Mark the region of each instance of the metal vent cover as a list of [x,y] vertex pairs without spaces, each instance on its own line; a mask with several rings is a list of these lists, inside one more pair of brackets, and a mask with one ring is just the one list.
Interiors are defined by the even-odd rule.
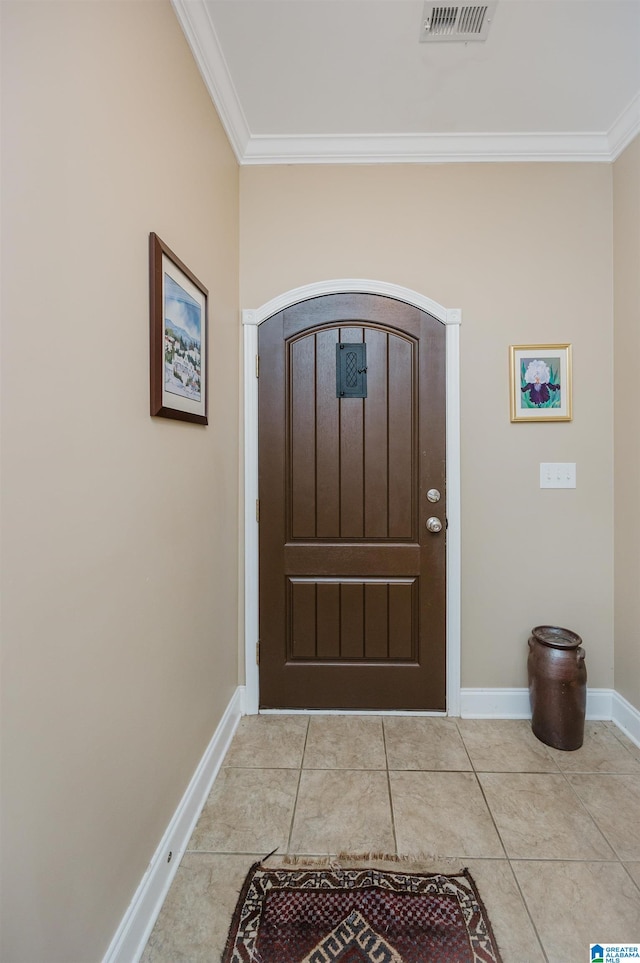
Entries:
[[420,42],[465,42],[486,40],[498,0],[481,4],[457,4],[445,5],[426,0],[424,6],[420,32]]

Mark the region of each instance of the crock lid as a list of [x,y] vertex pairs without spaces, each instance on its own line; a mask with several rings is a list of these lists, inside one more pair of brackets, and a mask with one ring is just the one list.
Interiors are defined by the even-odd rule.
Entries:
[[576,648],[582,644],[582,640],[580,636],[573,632],[565,628],[544,625],[532,628],[532,634],[534,638],[542,643],[556,648],[569,649]]

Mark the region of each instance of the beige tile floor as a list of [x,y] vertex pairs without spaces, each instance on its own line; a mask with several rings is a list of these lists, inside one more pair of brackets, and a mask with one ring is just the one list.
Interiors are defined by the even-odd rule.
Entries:
[[279,853],[313,856],[371,852],[414,856],[436,871],[455,872],[467,865],[474,877],[491,919],[504,963],[587,963],[589,942],[640,942],[640,750],[610,722],[587,723],[584,746],[571,754],[550,749],[534,738],[527,721],[462,720],[416,717],[270,715],[244,718],[241,722],[142,957],[143,963],[195,963],[219,961],[240,886],[253,862],[277,848]]

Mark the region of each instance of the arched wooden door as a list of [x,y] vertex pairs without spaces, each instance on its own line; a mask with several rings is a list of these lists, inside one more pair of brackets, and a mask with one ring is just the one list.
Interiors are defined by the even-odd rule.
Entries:
[[265,708],[386,709],[445,710],[446,706],[445,331],[443,323],[412,305],[376,294],[348,294],[317,297],[290,307],[263,322],[259,328],[260,672],[260,707]]

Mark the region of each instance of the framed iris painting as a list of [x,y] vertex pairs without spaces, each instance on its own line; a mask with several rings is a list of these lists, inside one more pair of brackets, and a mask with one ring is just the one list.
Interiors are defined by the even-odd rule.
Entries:
[[510,405],[512,422],[537,421],[570,421],[572,417],[571,344],[556,344],[552,345],[510,345]]
[[192,422],[207,425],[207,313],[208,291],[200,281],[155,233],[151,233],[149,240],[150,278],[150,377],[151,415]]

